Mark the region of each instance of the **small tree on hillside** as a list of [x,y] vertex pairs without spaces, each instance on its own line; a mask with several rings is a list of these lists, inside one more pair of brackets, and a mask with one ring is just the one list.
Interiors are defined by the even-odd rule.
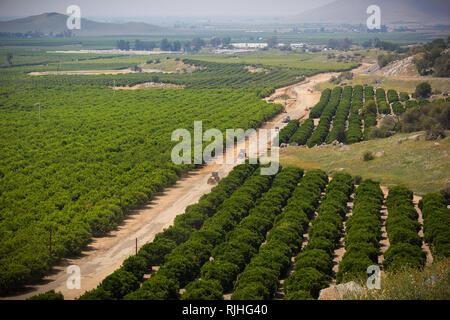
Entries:
[[416,97],[420,97],[425,98],[429,97],[432,91],[431,85],[427,82],[422,82],[416,86],[415,95]]

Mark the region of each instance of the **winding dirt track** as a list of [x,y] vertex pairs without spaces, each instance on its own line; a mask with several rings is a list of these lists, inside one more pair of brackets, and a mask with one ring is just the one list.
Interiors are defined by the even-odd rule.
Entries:
[[[53,268],[53,272],[44,279],[40,284],[28,287],[25,293],[7,298],[5,299],[24,299],[36,294],[52,290],[63,292],[65,299],[73,299],[94,288],[108,275],[118,268],[127,257],[135,253],[136,237],[138,241],[138,247],[152,240],[156,234],[173,224],[173,220],[178,214],[182,214],[187,206],[197,202],[202,195],[209,192],[213,185],[206,184],[213,171],[219,172],[220,177],[226,176],[235,165],[229,164],[212,164],[192,172],[187,176],[179,180],[174,186],[167,188],[144,207],[137,209],[123,221],[118,228],[105,237],[95,238],[79,257],[65,259],[58,265]],[[336,73],[325,73],[308,78],[301,83],[277,90],[268,100],[286,92],[292,97],[286,107],[287,113],[293,118],[302,118],[309,112],[304,109],[317,103],[320,98],[320,92],[313,89],[317,83],[327,81]],[[68,289],[66,283],[69,276],[66,272],[68,265],[76,265],[80,267],[81,273],[81,289]],[[277,127],[282,128],[285,124],[280,123],[285,114],[280,114],[270,121],[264,124],[261,128],[268,129]],[[245,141],[234,147],[235,154],[244,147]]]

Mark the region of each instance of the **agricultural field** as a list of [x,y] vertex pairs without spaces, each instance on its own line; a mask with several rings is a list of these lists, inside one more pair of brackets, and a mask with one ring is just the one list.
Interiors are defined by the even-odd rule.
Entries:
[[[193,166],[171,164],[170,153],[175,143],[170,141],[171,131],[181,127],[193,130],[193,120],[203,120],[203,129],[257,128],[280,112],[282,106],[263,101],[275,88],[301,81],[306,76],[322,72],[328,68],[348,69],[355,66],[343,64],[308,66],[275,67],[269,55],[267,64],[262,64],[268,73],[251,73],[245,67],[246,63],[229,63],[160,56],[107,56],[95,55],[27,53],[22,56],[15,51],[18,66],[5,66],[0,70],[2,123],[1,138],[2,151],[0,170],[3,183],[0,191],[1,215],[1,294],[13,292],[25,284],[39,280],[63,257],[79,254],[92,238],[104,235],[114,229],[131,210],[151,200],[156,193],[173,184]],[[181,63],[193,72],[176,73],[144,73],[92,75],[71,75],[59,74],[30,76],[30,72],[85,70],[117,70],[136,65],[144,65],[172,71]],[[113,91],[112,85],[128,86],[149,82],[180,85],[185,89],[119,90]]]
[[[379,126],[387,115],[398,119],[408,110],[415,107],[423,107],[430,104],[430,100],[412,98],[408,92],[398,92],[392,89],[387,90],[366,86],[358,85],[354,87],[348,86],[343,87],[339,86],[329,89],[324,89],[319,102],[311,108],[309,119],[318,119],[318,123],[314,126],[314,122],[306,121],[299,125],[297,130],[290,134],[290,138],[283,141],[299,146],[305,145],[310,148],[324,144],[339,143],[350,144],[373,138],[372,129]],[[433,101],[438,104],[442,103],[446,109],[448,98],[442,97]]]
[[[407,138],[414,137],[417,133],[398,134],[388,138],[365,141],[350,145],[349,151],[330,145],[319,148],[300,148],[290,147],[283,150],[280,154],[280,162],[285,165],[293,165],[308,169],[320,169],[330,172],[335,172],[343,168],[353,175],[357,175],[379,181],[384,185],[391,186],[400,184],[410,187],[415,193],[422,194],[429,192],[436,192],[448,186],[448,171],[450,164],[448,158],[450,146],[450,141],[448,137],[440,141],[438,146],[434,141],[427,141],[421,136],[418,142]],[[384,152],[384,155],[368,162],[364,161],[363,157],[366,152],[375,153]],[[400,145],[396,142],[400,140],[404,140]]]
[[[352,80],[345,80],[346,84],[354,86],[359,85],[366,85],[385,88],[385,90],[392,89],[401,92],[413,93],[418,84],[425,81],[429,83],[436,92],[446,92],[450,85],[450,80],[447,78],[421,77],[391,77],[376,75],[355,74]],[[334,88],[334,84],[327,82],[316,85],[316,90],[323,90],[327,88]]]
[[[101,88],[72,87],[70,91],[55,89],[35,90],[30,95],[27,90],[5,93],[2,98],[1,137],[2,152],[0,169],[3,183],[1,189],[1,221],[2,283],[8,279],[12,283],[2,287],[2,291],[15,287],[13,278],[31,280],[38,279],[48,271],[52,263],[65,255],[79,253],[93,235],[102,235],[113,229],[121,219],[130,209],[151,199],[154,194],[175,181],[188,167],[173,166],[169,157],[174,143],[169,141],[172,131],[180,127],[191,128],[194,120],[203,120],[204,128],[246,128],[250,125],[257,127],[280,111],[282,106],[265,103],[254,95],[241,90],[160,90],[118,91],[113,95],[112,90]],[[52,253],[48,251],[48,236],[52,232]],[[35,103],[42,100],[40,119]]]
[[[260,176],[258,165],[243,164],[238,166],[207,195],[176,218],[174,225],[158,234],[153,241],[144,245],[137,254],[126,259],[121,267],[105,278],[97,287],[79,296],[80,300],[277,300],[311,300],[325,297],[322,291],[331,285],[363,279],[368,266],[381,265],[387,273],[403,270],[404,266],[423,268],[432,257],[448,257],[450,244],[446,237],[438,237],[439,232],[447,232],[450,223],[444,197],[438,193],[428,193],[418,203],[412,191],[403,186],[394,186],[387,191],[380,183],[370,179],[359,181],[357,186],[351,174],[339,172],[330,177],[322,170],[305,170],[290,166],[282,168],[275,176]],[[386,231],[390,241],[386,246],[381,235]],[[423,211],[424,223],[418,220]],[[380,218],[388,211],[387,219]],[[419,237],[419,230],[425,235]]]

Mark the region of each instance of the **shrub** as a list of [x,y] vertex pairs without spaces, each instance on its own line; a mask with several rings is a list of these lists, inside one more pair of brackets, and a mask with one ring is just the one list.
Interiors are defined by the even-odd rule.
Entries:
[[189,283],[186,287],[186,290],[182,296],[181,295],[181,300],[223,300],[222,288],[219,281],[213,280],[200,280]]
[[230,291],[233,287],[233,282],[239,272],[239,267],[233,263],[218,259],[220,260],[215,260],[209,261],[203,265],[201,269],[201,273],[202,279],[207,280],[213,279],[219,281],[224,291]]
[[115,300],[112,296],[111,292],[105,290],[101,285],[96,288],[86,292],[77,299],[78,300]]
[[139,289],[128,294],[124,298],[124,300],[177,300],[179,297],[179,287],[176,281],[170,279],[165,277],[158,273],[154,273],[149,279],[145,281]]
[[338,283],[344,283],[358,278],[367,277],[366,271],[369,266],[375,263],[366,255],[362,253],[357,252],[357,253],[345,253],[342,260],[339,264],[339,268],[338,273],[336,279]]
[[401,268],[406,266],[419,267],[423,267],[426,261],[426,256],[421,247],[407,243],[397,243],[399,244],[391,245],[384,255],[383,266],[388,270],[397,270]]
[[346,253],[351,256],[352,255],[364,255],[374,262],[378,261],[379,248],[371,243],[359,242],[360,243],[355,243],[347,245],[346,246]]
[[373,152],[368,151],[364,153],[363,156],[363,160],[365,161],[369,161],[374,159],[374,157],[372,153]]
[[259,283],[263,285],[268,291],[268,296],[263,297],[265,300],[270,298],[276,291],[278,287],[278,278],[273,274],[272,270],[265,268],[259,267],[255,267],[250,269],[248,269],[239,275],[234,285],[235,291],[253,284],[254,283]]
[[136,256],[131,256],[125,260],[124,261],[122,265],[123,269],[131,273],[140,281],[141,281],[143,276],[147,271],[148,270],[146,260],[142,257],[138,255],[134,255]]
[[249,284],[242,288],[238,288],[236,289],[231,297],[231,300],[263,300],[270,296],[268,289],[261,283],[257,282],[254,282]]
[[127,294],[139,288],[139,280],[133,274],[122,269],[118,269],[108,276],[101,282],[101,286],[105,291],[110,292],[112,298],[119,299],[123,298]]
[[160,265],[164,263],[164,257],[169,253],[176,247],[176,243],[170,239],[162,238],[149,243],[147,243],[142,246],[138,252],[139,255],[145,258],[148,267]]
[[308,250],[318,249],[326,251],[328,254],[332,254],[334,251],[334,246],[333,242],[329,239],[319,236],[314,237],[314,238],[309,240],[307,245],[304,249],[305,251]]
[[401,102],[397,101],[398,102],[394,102],[392,105],[393,112],[397,115],[399,115],[405,112],[406,109],[405,108]]
[[26,299],[27,300],[64,300],[64,296],[61,293],[61,292],[56,293],[54,290],[51,290],[44,293],[38,294]]
[[285,289],[287,294],[298,291],[303,290],[311,293],[311,296],[317,299],[319,295],[320,290],[328,286],[328,277],[324,274],[317,270],[311,267],[309,267],[296,270],[285,282]]
[[302,290],[298,290],[300,291],[295,291],[288,293],[290,294],[285,295],[284,300],[315,300],[308,291]]
[[311,250],[306,250],[298,255],[295,259],[295,271],[303,268],[310,267],[314,268],[322,273],[330,275],[332,270],[333,264],[332,256],[324,250],[316,249]]
[[431,128],[426,131],[426,140],[433,140],[442,139],[446,137],[446,135],[445,131],[441,125],[440,123],[433,125]]
[[179,285],[182,287],[197,277],[199,272],[197,270],[198,265],[191,259],[182,255],[176,255],[178,256],[173,256],[162,266],[158,272],[162,275],[170,279],[173,279],[179,282]]
[[422,245],[422,241],[417,232],[399,227],[398,228],[392,229],[389,232],[389,238],[390,244],[394,245],[400,243],[408,243],[413,245],[420,246]]

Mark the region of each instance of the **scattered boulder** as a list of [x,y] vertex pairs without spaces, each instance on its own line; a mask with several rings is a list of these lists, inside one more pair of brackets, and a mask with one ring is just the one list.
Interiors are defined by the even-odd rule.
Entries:
[[341,172],[345,170],[346,169],[342,168],[340,168],[336,171]]
[[421,134],[416,134],[414,135],[413,135],[407,138],[410,140],[417,141],[419,140],[419,138],[423,135]]
[[332,143],[333,146],[336,146],[340,143],[336,140],[334,140]]
[[329,287],[321,290],[319,296],[318,300],[341,300],[347,295],[362,293],[365,290],[360,285],[353,281],[347,283],[336,285],[332,285]]
[[288,147],[288,144],[284,143],[281,143],[280,146],[280,148],[284,148]]
[[377,157],[381,157],[385,155],[385,151],[378,151],[380,152],[376,152],[375,155]]
[[342,147],[341,145],[340,149],[345,150],[351,150],[351,149],[348,145],[342,144]]
[[398,140],[393,144],[398,145],[399,145],[403,142],[409,139],[406,137],[404,138],[402,138]]
[[441,144],[439,142],[435,142],[434,144],[435,146],[439,146]]

